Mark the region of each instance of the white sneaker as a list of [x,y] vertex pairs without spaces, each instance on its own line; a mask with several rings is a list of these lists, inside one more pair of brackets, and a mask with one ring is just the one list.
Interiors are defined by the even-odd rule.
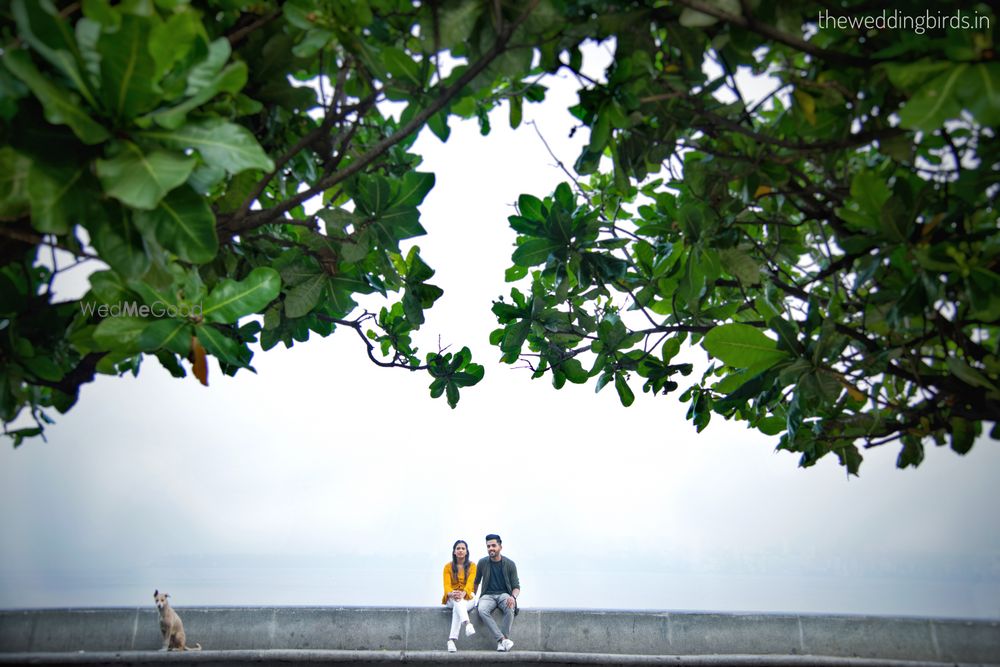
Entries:
[[447,642],[447,651],[450,652],[456,652],[457,650],[456,644],[455,644],[454,640],[450,639]]
[[506,648],[504,646],[504,641],[500,640],[497,645],[497,652],[505,652]]
[[513,640],[507,639],[502,639],[501,643],[503,647],[503,651],[507,652],[511,650],[514,644]]
[[476,632],[475,628],[472,626],[471,622],[467,622],[465,626],[465,635],[468,637],[474,635]]

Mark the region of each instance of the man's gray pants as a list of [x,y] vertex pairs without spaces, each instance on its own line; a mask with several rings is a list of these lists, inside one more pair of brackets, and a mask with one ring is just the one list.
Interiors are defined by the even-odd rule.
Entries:
[[[482,595],[479,600],[477,610],[484,624],[492,633],[498,642],[505,637],[509,638],[514,617],[514,609],[507,606],[507,601],[511,596],[505,593],[498,595]],[[503,612],[502,631],[495,621],[492,616],[492,611],[499,607]]]

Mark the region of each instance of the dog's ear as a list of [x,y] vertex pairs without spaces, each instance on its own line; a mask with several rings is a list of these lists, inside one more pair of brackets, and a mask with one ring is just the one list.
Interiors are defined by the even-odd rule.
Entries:
[[154,597],[155,599],[158,595],[158,589],[155,589],[154,592]]

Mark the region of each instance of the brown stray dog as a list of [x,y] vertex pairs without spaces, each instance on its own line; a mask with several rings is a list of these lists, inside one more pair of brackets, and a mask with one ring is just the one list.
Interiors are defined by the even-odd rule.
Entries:
[[194,648],[186,646],[186,638],[182,622],[179,616],[172,608],[167,600],[170,595],[154,590],[154,598],[159,614],[159,624],[161,633],[163,637],[163,644],[160,651],[174,650],[185,651],[196,651],[201,650],[200,644],[195,644]]

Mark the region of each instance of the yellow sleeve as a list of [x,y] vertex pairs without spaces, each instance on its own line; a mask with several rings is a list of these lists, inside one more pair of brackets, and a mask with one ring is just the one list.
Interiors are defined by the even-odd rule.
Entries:
[[465,581],[465,599],[470,600],[474,598],[475,592],[476,569],[477,567],[475,563],[470,563],[470,569]]
[[451,563],[446,563],[443,570],[443,576],[444,592],[441,604],[447,604],[448,593],[452,590],[451,577]]

